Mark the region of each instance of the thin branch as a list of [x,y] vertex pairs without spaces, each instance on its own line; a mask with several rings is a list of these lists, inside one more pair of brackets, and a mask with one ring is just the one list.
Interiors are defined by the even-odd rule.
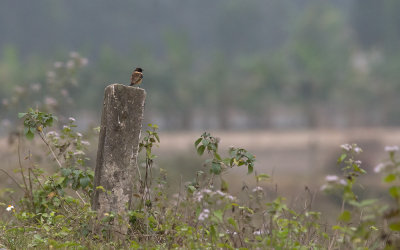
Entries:
[[48,142],[46,140],[43,132],[41,131],[40,130],[39,134],[41,138],[46,145],[48,147],[54,158],[58,164],[61,169],[62,167],[62,165],[55,154]]
[[[25,186],[26,189],[27,187],[27,185],[23,171],[23,167],[21,162],[20,149],[20,136],[18,133],[18,145],[17,150],[18,156],[18,160],[21,172],[21,177],[22,175],[23,182]],[[30,151],[29,154],[30,156]]]
[[23,189],[20,185],[15,179],[16,178],[14,178],[7,173],[9,172],[4,171],[6,170],[0,169],[0,171],[4,172],[17,186],[25,192],[27,191]]
[[78,191],[75,191],[77,195],[84,204],[85,206],[86,204],[86,203],[82,197],[80,195]]

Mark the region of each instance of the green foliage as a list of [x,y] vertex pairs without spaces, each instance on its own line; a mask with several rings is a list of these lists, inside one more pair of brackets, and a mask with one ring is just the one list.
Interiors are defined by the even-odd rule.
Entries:
[[[155,179],[152,173],[154,161],[153,147],[159,144],[158,126],[150,124],[138,147],[144,152],[144,169],[137,169],[138,181],[134,183],[134,195],[127,221],[120,215],[112,211],[105,213],[101,220],[97,219],[97,212],[90,209],[90,201],[92,196],[94,172],[86,168],[85,146],[88,142],[81,140],[84,136],[74,131],[75,127],[73,117],[59,132],[51,131],[45,134],[43,130],[51,125],[48,121],[52,115],[37,111],[21,114],[30,127],[43,126],[39,133],[43,142],[60,166],[54,174],[48,174],[34,165],[25,170],[22,166],[19,170],[23,182],[20,186],[24,191],[24,195],[15,206],[7,206],[10,219],[0,220],[0,243],[9,248],[65,248],[90,249],[102,247],[124,249],[213,249],[217,248],[232,249],[393,249],[399,248],[400,212],[399,162],[396,156],[397,147],[388,147],[389,159],[374,170],[384,174],[383,181],[389,185],[388,193],[396,201],[390,206],[377,199],[360,199],[355,191],[359,178],[366,173],[357,157],[363,151],[355,144],[344,144],[337,162],[343,173],[342,177],[329,175],[323,189],[335,194],[339,194],[342,200],[342,210],[338,211],[336,223],[328,229],[321,219],[322,214],[311,210],[311,205],[299,210],[290,207],[286,202],[284,197],[273,197],[268,188],[263,187],[261,183],[270,179],[269,175],[263,173],[257,174],[254,170],[255,156],[242,148],[230,148],[225,159],[219,153],[219,139],[208,133],[203,133],[195,142],[196,151],[200,156],[206,153],[212,157],[204,162],[210,172],[198,171],[195,180],[188,184],[175,195],[168,195],[166,191],[168,183],[167,172],[161,168]],[[229,183],[221,177],[231,168],[246,166],[248,173],[254,173],[256,186],[251,189],[245,184],[237,196],[227,193]],[[115,238],[113,232],[116,224],[127,223],[129,230],[126,236]],[[104,187],[95,187],[104,191]],[[100,231],[92,230],[100,227]],[[1,207],[7,203],[0,203]]]
[[24,132],[25,136],[29,139],[33,139],[34,137],[35,132],[42,132],[44,128],[52,126],[54,120],[57,120],[57,117],[49,113],[47,113],[41,112],[37,110],[35,112],[31,107],[27,113],[19,113],[17,118],[24,119]]
[[220,139],[216,137],[211,136],[210,133],[205,132],[196,140],[194,144],[199,155],[203,155],[206,150],[214,158],[206,160],[205,165],[210,166],[210,172],[216,175],[220,175],[222,171],[228,167],[241,166],[247,166],[248,174],[252,173],[254,168],[255,156],[250,153],[246,150],[241,148],[230,147],[229,152],[230,157],[222,159],[222,158],[218,152],[218,146]]

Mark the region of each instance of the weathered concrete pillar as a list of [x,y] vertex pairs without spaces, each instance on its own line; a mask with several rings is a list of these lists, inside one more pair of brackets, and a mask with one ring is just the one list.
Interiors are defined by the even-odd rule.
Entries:
[[[137,166],[137,158],[139,146],[139,140],[141,131],[146,93],[144,89],[117,84],[113,84],[106,87],[105,92],[101,122],[96,165],[94,181],[94,192],[92,202],[92,209],[98,211],[99,218],[103,217],[105,213],[113,212],[124,217],[131,201],[134,171]],[[118,226],[118,231],[124,235],[127,231],[126,227]],[[95,188],[101,185],[105,190]]]

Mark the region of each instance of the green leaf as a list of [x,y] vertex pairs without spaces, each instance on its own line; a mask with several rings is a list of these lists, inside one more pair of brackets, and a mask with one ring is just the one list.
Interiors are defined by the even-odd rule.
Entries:
[[53,118],[51,117],[47,119],[45,123],[46,126],[52,126],[53,120]]
[[90,182],[90,178],[86,177],[80,179],[80,184],[83,189],[87,187],[88,186]]
[[389,228],[393,231],[400,231],[400,222],[393,222],[395,223],[391,223],[389,226]]
[[217,210],[213,212],[213,214],[219,221],[220,223],[223,219],[223,211],[221,210]]
[[196,189],[193,185],[192,185],[190,185],[187,187],[190,192],[192,193],[197,190]]
[[390,188],[389,191],[390,195],[394,198],[396,199],[400,197],[400,187],[394,186]]
[[263,174],[265,173],[261,174],[260,174],[256,176],[257,181],[259,182],[260,181],[269,179],[271,177],[267,174]]
[[203,145],[202,145],[197,148],[197,152],[199,155],[203,155],[203,154],[205,150],[205,146]]
[[221,168],[220,163],[216,162],[213,162],[211,168],[211,172],[217,175],[221,173]]
[[66,177],[59,177],[55,183],[58,185],[60,185],[64,182],[65,178]]
[[343,153],[339,158],[337,162],[339,164],[344,161],[347,156],[347,154]]
[[384,182],[388,182],[387,183],[394,181],[396,179],[396,175],[394,174],[390,174],[388,175],[384,178]]
[[25,116],[26,115],[28,114],[26,113],[18,113],[18,118],[21,118]]
[[221,186],[220,190],[224,192],[227,192],[228,190],[228,184],[225,180],[221,178]]
[[211,225],[210,228],[210,233],[213,240],[214,238],[214,241],[217,237],[217,233],[214,225]]
[[252,164],[249,164],[248,167],[248,173],[246,174],[251,174],[253,172],[253,168],[254,168]]
[[344,210],[342,214],[339,216],[338,220],[343,222],[347,222],[346,223],[350,221],[351,219],[351,215],[350,211],[346,210]]
[[34,134],[31,130],[30,128],[29,128],[25,135],[27,139],[32,140],[34,138]]
[[236,230],[238,230],[238,226],[235,220],[231,217],[228,218],[228,223],[232,225],[235,229]]
[[70,168],[62,168],[61,171],[61,175],[65,177],[70,175],[72,171]]

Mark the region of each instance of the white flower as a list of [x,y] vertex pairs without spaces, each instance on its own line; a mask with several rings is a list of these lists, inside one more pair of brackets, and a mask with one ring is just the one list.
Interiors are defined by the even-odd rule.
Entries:
[[339,183],[344,186],[347,185],[347,181],[343,179],[340,179]]
[[47,133],[46,136],[49,137],[57,137],[60,135],[58,133],[54,131],[51,131]]
[[354,163],[358,165],[359,166],[360,166],[362,162],[360,160],[356,160]]
[[14,209],[14,206],[12,205],[8,205],[8,208],[7,206],[6,211],[10,211]]
[[71,51],[69,54],[69,55],[71,58],[75,58],[79,57],[79,53],[75,52],[76,51]]
[[209,189],[204,189],[200,191],[207,194],[211,194],[213,192]]
[[199,193],[199,194],[195,196],[195,198],[197,202],[201,202],[203,198],[203,195]]
[[231,195],[227,195],[226,198],[232,201],[235,200],[235,199],[236,198]]
[[78,132],[75,134],[79,137],[82,137],[82,134]]
[[359,147],[355,147],[354,150],[354,152],[359,153],[363,152],[361,151],[363,150]]
[[41,89],[41,85],[38,83],[32,83],[34,84],[30,84],[32,85],[30,86],[33,91],[39,91]]
[[215,194],[217,194],[221,196],[224,196],[227,195],[223,192],[219,190],[215,192],[217,193]]
[[341,148],[347,151],[350,151],[352,148],[352,146],[348,144],[344,144],[340,146]]
[[69,117],[69,121],[71,122],[75,122],[77,120],[75,118],[71,117]]
[[392,152],[399,151],[399,147],[395,145],[393,146],[385,146],[385,151],[388,152]]
[[255,187],[252,191],[252,192],[263,191],[263,188],[259,186]]
[[375,174],[376,173],[380,173],[386,166],[386,164],[382,163],[378,164],[374,169]]
[[8,99],[2,99],[2,105],[7,106],[9,105],[9,103]]
[[49,106],[56,106],[58,102],[57,101],[57,100],[51,97],[45,97],[45,104]]
[[54,63],[54,67],[57,68],[61,68],[63,65],[63,63],[58,61]]
[[324,191],[328,189],[328,185],[325,184],[321,186],[320,190],[323,191]]
[[76,150],[78,151],[74,152],[74,155],[84,155],[86,154],[82,151],[80,150]]
[[82,140],[81,143],[83,145],[89,146],[91,144],[87,141]]
[[331,182],[335,182],[339,180],[339,177],[335,175],[329,175],[325,177],[326,181]]
[[86,66],[88,63],[88,59],[86,58],[81,58],[80,62],[82,66]]
[[74,61],[70,60],[69,60],[66,65],[68,69],[72,69],[75,65]]
[[70,129],[70,127],[66,125],[63,125],[63,129]]
[[209,217],[209,213],[210,213],[209,209],[204,209],[199,215],[198,219],[199,221],[203,221],[207,218]]
[[50,78],[54,78],[56,75],[54,71],[48,71],[47,73],[47,77]]
[[17,94],[22,94],[25,90],[26,89],[20,86],[16,86],[15,89],[14,89]]
[[68,97],[69,94],[67,90],[65,89],[61,89],[61,91],[60,91],[63,97]]
[[263,234],[263,231],[262,230],[258,230],[252,233],[255,235],[259,235]]

